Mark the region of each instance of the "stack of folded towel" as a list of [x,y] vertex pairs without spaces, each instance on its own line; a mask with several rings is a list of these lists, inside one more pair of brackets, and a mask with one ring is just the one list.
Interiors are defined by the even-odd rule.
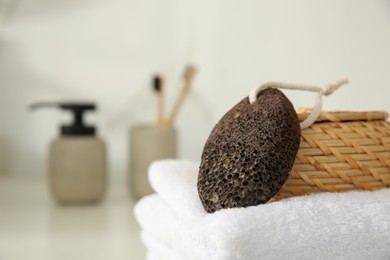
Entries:
[[143,198],[135,205],[135,215],[142,229],[141,238],[148,249],[148,260],[161,259],[175,260],[200,259],[215,260],[246,259],[347,259],[390,259],[390,189],[372,192],[325,193],[316,195],[297,197],[252,207],[226,209],[210,214],[206,213],[199,198],[196,185],[199,164],[193,162],[177,160],[165,160],[154,162],[149,169],[149,182],[156,193]]

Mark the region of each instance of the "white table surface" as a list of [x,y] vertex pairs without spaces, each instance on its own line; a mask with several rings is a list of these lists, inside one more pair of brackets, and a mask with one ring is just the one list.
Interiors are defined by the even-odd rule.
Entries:
[[0,176],[0,260],[47,260],[119,260],[123,259],[130,260],[145,259],[146,251],[141,242],[139,236],[140,229],[133,216],[133,209],[134,203],[128,194],[125,183],[110,184],[105,198],[100,204],[84,206],[61,206],[56,204],[50,196],[47,186],[47,180],[22,177]]

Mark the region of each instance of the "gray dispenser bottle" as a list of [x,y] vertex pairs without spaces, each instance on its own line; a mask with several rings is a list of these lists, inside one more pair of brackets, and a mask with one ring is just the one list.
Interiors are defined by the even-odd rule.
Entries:
[[73,112],[74,116],[74,121],[72,125],[61,126],[61,136],[50,143],[49,152],[49,175],[50,189],[53,196],[59,203],[86,203],[99,201],[104,195],[107,184],[106,161],[106,150],[104,142],[95,136],[95,127],[83,125],[83,113],[88,110],[95,110],[96,106],[90,103],[60,103],[40,102],[32,105],[30,108],[34,110],[38,108],[54,107]]

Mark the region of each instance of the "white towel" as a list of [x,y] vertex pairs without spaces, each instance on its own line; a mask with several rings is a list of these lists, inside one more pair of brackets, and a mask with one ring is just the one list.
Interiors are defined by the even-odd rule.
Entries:
[[148,250],[147,259],[150,260],[181,260],[181,259],[172,248],[166,245],[161,243],[146,232],[142,231],[141,234],[141,238]]
[[143,240],[153,256],[159,259],[167,259],[171,257],[177,259],[204,259],[219,260],[244,259],[390,259],[390,189],[372,192],[326,193],[316,195],[296,197],[258,206],[244,208],[224,209],[211,214],[206,213],[202,206],[197,192],[196,183],[198,171],[198,164],[186,161],[171,160],[153,162],[149,170],[150,182],[156,193],[140,200],[135,208],[135,214],[143,231]]

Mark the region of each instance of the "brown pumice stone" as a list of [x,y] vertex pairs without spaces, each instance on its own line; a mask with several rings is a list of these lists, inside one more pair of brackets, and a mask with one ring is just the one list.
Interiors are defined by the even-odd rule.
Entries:
[[277,193],[286,180],[292,168],[300,143],[300,127],[297,115],[291,103],[283,93],[277,89],[270,88],[260,92],[255,103],[250,104],[247,96],[225,114],[212,131],[206,143],[203,151],[197,185],[200,198],[206,211],[211,213],[224,208],[245,207],[257,205],[265,203]]

